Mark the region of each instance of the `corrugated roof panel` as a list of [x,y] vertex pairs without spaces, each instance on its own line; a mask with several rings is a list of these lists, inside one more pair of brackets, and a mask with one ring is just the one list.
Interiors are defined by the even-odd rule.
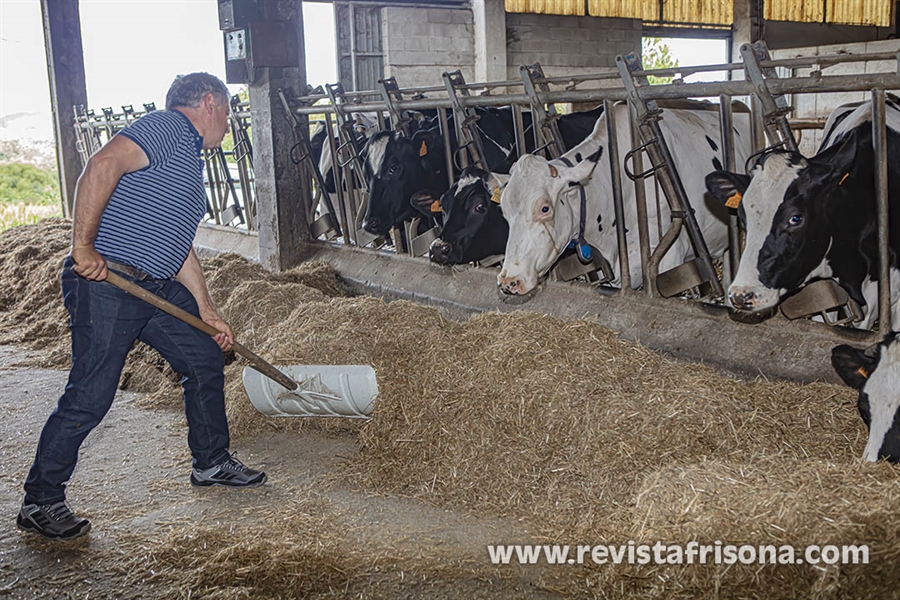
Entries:
[[801,22],[823,22],[824,18],[824,0],[766,0],[764,3],[764,19],[769,20]]
[[573,15],[582,16],[585,14],[583,0],[505,0],[505,8],[507,12],[518,13],[552,14],[561,15]]
[[588,12],[591,16],[602,17],[610,17],[642,19],[646,21],[659,21],[659,6],[657,1],[644,1],[636,2],[633,0],[588,0]]
[[845,0],[841,1],[829,0],[826,6],[826,19],[828,23],[862,25],[886,27],[891,26],[891,5],[894,0]]
[[730,25],[733,21],[733,2],[729,0],[665,0],[663,17],[665,22],[686,23],[721,24]]

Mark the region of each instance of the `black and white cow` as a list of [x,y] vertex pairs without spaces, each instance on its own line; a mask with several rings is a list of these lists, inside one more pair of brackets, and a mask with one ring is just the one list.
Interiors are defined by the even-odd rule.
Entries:
[[[414,195],[414,203],[425,216],[433,216],[435,207],[442,213],[443,225],[438,238],[432,244],[429,250],[429,260],[441,264],[457,264],[480,261],[488,257],[503,254],[508,237],[509,228],[500,208],[500,189],[508,179],[507,175],[499,173],[490,173],[478,168],[472,167],[463,171],[458,181],[438,199],[424,193]],[[592,131],[598,118],[602,116],[603,107],[599,107],[590,111],[566,114],[556,120],[566,147],[572,147],[582,142]]]
[[836,371],[847,385],[859,391],[857,404],[861,416],[868,430],[868,438],[863,456],[865,460],[874,462],[880,459],[886,459],[893,463],[900,462],[900,421],[897,417],[900,406],[900,334],[895,332],[888,335],[883,342],[868,350],[861,350],[845,345],[835,347],[832,352],[832,363]]
[[[363,226],[369,233],[383,234],[404,221],[417,215],[416,203],[411,202],[413,195],[419,192],[426,192],[436,200],[448,189],[444,148],[438,127],[433,127],[428,136],[423,134],[407,139],[394,132],[381,132],[372,137],[367,145],[368,161],[369,202]],[[508,108],[489,108],[477,107],[477,123],[485,153],[485,160],[491,172],[506,174],[518,157],[516,146],[512,110]],[[563,115],[557,121],[565,144],[569,147],[578,143],[589,133],[602,107],[588,112]],[[524,113],[523,119],[527,134],[531,126],[531,113]],[[533,150],[533,136],[526,135],[528,150]],[[451,151],[456,152],[456,138],[451,135]],[[453,124],[452,114],[448,123]]]
[[[783,296],[818,278],[834,278],[867,313],[856,326],[869,329],[878,317],[877,284],[879,276],[871,112],[871,101],[852,108],[841,107],[828,119],[823,145],[815,156],[809,159],[787,151],[773,151],[763,156],[748,176],[718,170],[707,177],[708,190],[723,202],[739,206],[746,229],[746,245],[737,274],[728,290],[729,300],[736,309],[757,312],[777,305]],[[892,315],[894,324],[900,319],[900,105],[888,100],[887,109],[891,263]]]
[[[497,279],[502,293],[513,295],[525,294],[534,289],[572,241],[582,236],[585,242],[599,251],[612,265],[614,277],[611,285],[620,285],[619,255],[609,162],[602,154],[608,143],[606,120],[600,118],[589,138],[556,160],[549,161],[539,156],[524,156],[515,164],[501,198],[501,206],[510,228],[503,267]],[[700,229],[713,256],[721,256],[727,246],[726,213],[713,199],[706,201],[704,175],[721,166],[718,156],[719,125],[717,112],[707,103],[693,103],[691,108],[666,108],[660,123],[693,208]],[[628,255],[633,288],[642,284],[634,186],[624,185],[625,230],[632,232],[628,237]],[[684,229],[660,263],[660,273],[676,266],[695,256],[692,245]],[[734,112],[736,160],[743,162],[750,152],[749,115],[744,112]],[[659,244],[657,222],[670,223],[670,211],[667,203],[662,201],[661,214],[657,214],[655,203],[649,202],[648,215],[651,248]],[[614,105],[618,141],[631,139],[626,105]]]
[[427,214],[437,212],[441,213],[443,222],[441,233],[432,243],[429,249],[429,260],[441,264],[459,264],[478,261],[490,256],[503,254],[509,229],[499,205],[500,190],[508,179],[508,175],[487,172],[477,167],[468,167],[462,171],[459,179],[442,195],[437,203],[429,194],[414,194],[414,202],[418,203],[420,212]]

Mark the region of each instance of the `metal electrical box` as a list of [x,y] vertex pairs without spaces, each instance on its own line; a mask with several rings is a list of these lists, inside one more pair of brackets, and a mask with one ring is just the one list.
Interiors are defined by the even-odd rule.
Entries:
[[224,47],[226,62],[226,83],[252,83],[254,76],[254,69],[258,67],[294,67],[299,66],[300,55],[296,25],[292,23],[265,20],[255,0],[218,0],[220,30],[224,32]]

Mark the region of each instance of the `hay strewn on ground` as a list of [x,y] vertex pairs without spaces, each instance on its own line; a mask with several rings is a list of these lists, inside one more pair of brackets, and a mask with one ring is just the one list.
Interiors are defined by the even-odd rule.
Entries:
[[[411,303],[340,297],[335,273],[320,265],[312,268],[328,285],[312,285],[307,270],[273,276],[235,256],[223,256],[207,263],[209,284],[221,310],[253,349],[276,364],[373,364],[381,391],[373,420],[360,429],[360,459],[338,475],[384,493],[414,496],[429,502],[526,520],[539,539],[574,544],[712,541],[740,544],[870,544],[872,565],[819,568],[808,566],[624,566],[546,570],[542,586],[575,596],[684,597],[889,597],[900,579],[900,525],[892,517],[900,508],[900,479],[894,466],[861,462],[865,430],[856,412],[854,391],[836,386],[742,381],[704,366],[677,364],[645,348],[619,340],[609,330],[589,321],[568,321],[526,312],[480,315],[462,324],[446,320],[435,310]],[[240,362],[227,366],[229,416],[236,437],[254,435],[271,427],[299,428],[300,419],[266,420],[251,408],[239,383]],[[23,331],[38,332],[53,328],[26,321],[37,312],[29,286],[10,283],[0,321],[6,328],[12,314],[23,320]],[[24,272],[36,273],[49,255],[23,251]],[[17,272],[6,253],[0,254],[2,283]],[[58,222],[32,230],[41,241],[63,229]],[[16,231],[0,237],[0,249],[26,247],[5,237],[27,235]],[[55,302],[46,283],[36,283],[46,302]]]

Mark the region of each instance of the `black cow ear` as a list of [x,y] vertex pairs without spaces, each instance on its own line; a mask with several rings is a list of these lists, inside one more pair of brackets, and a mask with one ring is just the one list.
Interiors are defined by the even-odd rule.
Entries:
[[865,351],[857,349],[847,345],[840,345],[832,349],[832,364],[836,372],[847,385],[858,390],[864,386],[869,376],[878,364],[878,356],[868,356]]
[[410,199],[410,204],[423,215],[428,217],[437,216],[442,212],[440,196],[430,190],[422,190],[413,194]]
[[857,159],[858,150],[860,146],[860,132],[856,128],[839,143],[825,150],[810,161],[810,165],[819,166],[819,178],[825,183],[841,185],[852,170]]
[[740,202],[750,183],[750,176],[720,170],[708,174],[705,179],[707,189],[711,195],[722,203],[731,208],[738,208]]

